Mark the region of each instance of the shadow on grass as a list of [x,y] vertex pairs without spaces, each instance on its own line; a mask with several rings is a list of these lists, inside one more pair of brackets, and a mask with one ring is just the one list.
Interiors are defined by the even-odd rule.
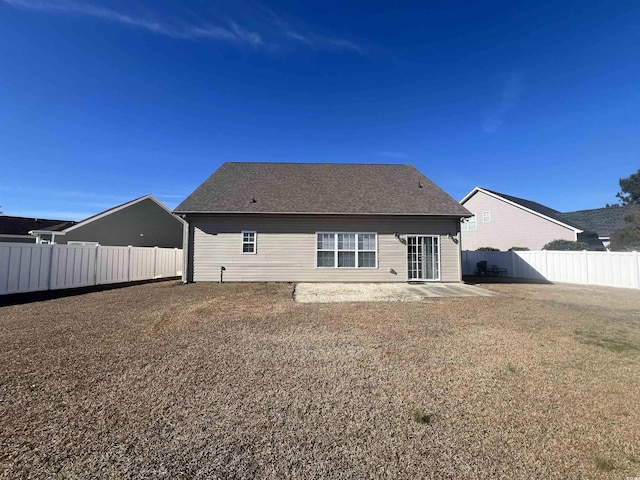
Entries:
[[617,353],[630,352],[635,353],[640,352],[640,336],[637,331],[619,326],[613,328],[606,328],[598,327],[586,328],[575,330],[580,342],[598,346]]
[[76,288],[63,289],[11,294],[4,295],[0,296],[0,307],[13,305],[17,305],[73,296],[96,292],[123,288],[138,285],[179,280],[180,276],[164,278],[112,284],[108,284]]

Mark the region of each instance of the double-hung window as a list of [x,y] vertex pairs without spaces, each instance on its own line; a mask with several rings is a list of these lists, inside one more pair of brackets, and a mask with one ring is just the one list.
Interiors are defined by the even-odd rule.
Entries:
[[242,231],[242,254],[256,254],[256,231]]
[[332,268],[376,268],[377,264],[377,233],[318,233],[317,238],[316,247],[317,267]]
[[461,230],[464,231],[470,231],[477,230],[477,219],[475,215],[474,216],[467,218],[463,219],[462,222]]

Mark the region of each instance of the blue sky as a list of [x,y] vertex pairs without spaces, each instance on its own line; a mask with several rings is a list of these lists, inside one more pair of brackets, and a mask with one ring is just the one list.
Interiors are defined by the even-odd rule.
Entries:
[[541,202],[562,211],[595,208],[614,202],[619,180],[640,169],[640,2],[539,2],[300,2],[116,0],[0,0],[0,205],[5,214],[67,219],[80,219],[149,192],[173,208],[225,161],[411,163],[458,200],[476,185]]

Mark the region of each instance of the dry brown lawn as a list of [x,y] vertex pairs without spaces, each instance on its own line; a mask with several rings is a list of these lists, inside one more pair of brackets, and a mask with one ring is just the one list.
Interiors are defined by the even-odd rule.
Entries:
[[498,297],[444,298],[412,303],[297,304],[292,301],[292,284],[182,284],[164,282],[0,308],[0,478],[361,478],[616,478],[640,475],[640,293],[630,290],[554,285],[493,284],[485,286],[504,295]]

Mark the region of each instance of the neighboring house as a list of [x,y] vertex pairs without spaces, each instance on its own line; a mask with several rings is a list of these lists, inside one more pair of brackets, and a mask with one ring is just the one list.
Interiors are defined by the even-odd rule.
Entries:
[[174,210],[189,223],[185,233],[185,281],[236,281],[383,282],[430,281],[461,282],[460,221],[470,213],[411,165],[260,163],[225,163]]
[[543,246],[553,240],[560,239],[572,241],[581,241],[587,244],[590,250],[604,250],[608,245],[610,234],[617,229],[624,227],[624,216],[629,210],[625,207],[614,207],[563,213],[536,202],[478,187],[476,187],[459,202],[474,214],[462,223],[462,250],[475,250],[481,247],[491,247],[507,250],[512,247],[526,247],[532,250],[541,250]]
[[639,209],[639,205],[627,205],[625,206],[614,206],[596,209],[583,210],[571,212],[563,213],[562,216],[567,223],[579,225],[590,231],[596,232],[600,241],[607,250],[609,247],[611,235],[616,231],[627,227],[628,225],[625,221],[625,217],[629,214]]
[[173,214],[166,206],[150,195],[146,195],[110,209],[78,222],[56,225],[43,228],[33,229],[29,233],[35,237],[37,243],[73,244],[120,246],[153,246],[169,248],[182,248],[184,222]]
[[44,229],[54,227],[61,225],[67,226],[73,224],[74,222],[62,220],[44,219],[0,215],[0,242],[36,243],[36,238],[28,233],[37,229]]

